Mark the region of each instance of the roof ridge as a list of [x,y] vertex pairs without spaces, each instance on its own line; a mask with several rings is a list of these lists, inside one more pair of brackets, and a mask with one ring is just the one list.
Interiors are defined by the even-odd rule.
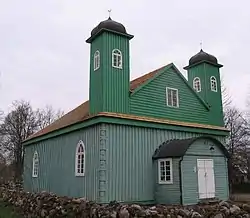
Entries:
[[[89,100],[87,100],[81,104],[64,115],[49,125],[35,133],[25,140],[26,141],[49,133],[60,129],[71,125],[82,121],[89,116]],[[130,91],[133,92],[136,88],[140,86],[156,74],[156,73],[167,65],[166,65],[157,69],[145,74],[130,81]]]

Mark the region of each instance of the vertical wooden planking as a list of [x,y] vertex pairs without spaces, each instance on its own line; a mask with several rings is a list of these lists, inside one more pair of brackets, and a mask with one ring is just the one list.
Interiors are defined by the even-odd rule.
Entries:
[[[99,158],[97,158],[99,155],[99,126],[95,126],[87,129],[77,131],[44,141],[25,147],[25,155],[24,178],[25,190],[30,191],[42,191],[44,190],[53,192],[59,195],[66,195],[76,197],[86,197],[91,200],[97,200],[98,196],[98,178]],[[86,171],[84,177],[75,177],[75,154],[76,146],[80,139],[83,141],[86,149]],[[32,178],[32,158],[35,150],[38,152],[39,158],[39,174],[38,178]]]
[[[106,129],[108,138],[107,149],[107,195],[108,195],[107,199],[128,202],[136,201],[141,202],[154,202],[155,191],[154,187],[159,185],[155,184],[154,173],[154,169],[152,160],[152,156],[156,148],[165,141],[174,138],[187,138],[202,135],[200,134],[190,133],[155,129],[139,127],[120,125],[106,124]],[[177,178],[178,176],[178,162],[174,161],[175,173],[175,178],[176,182],[171,186],[166,187],[161,190],[162,187],[158,186],[156,192],[156,197],[165,202],[171,200],[176,203],[180,200],[179,191],[179,186]],[[171,199],[167,196],[167,192],[171,193],[172,190],[173,196]],[[163,195],[159,196],[160,192],[165,192],[165,200]]]
[[[229,196],[228,193],[228,188],[227,162],[222,151],[215,145],[213,152],[210,151],[208,146],[204,144],[203,140],[197,140],[187,151],[183,159],[182,163],[183,197],[183,204],[196,204],[199,200],[197,171],[195,173],[194,169],[197,164],[197,159],[213,159],[214,163],[214,167],[215,187],[216,197],[222,200],[227,200]],[[217,137],[218,140],[223,141],[223,137]]]
[[[174,69],[170,68],[163,73],[158,77],[136,93],[130,97],[130,111],[132,114],[169,119],[180,121],[192,122],[199,123],[208,124],[210,123],[209,116],[209,112],[193,92],[183,81],[177,74]],[[178,89],[179,95],[179,108],[168,107],[166,101],[166,87],[169,87]]]

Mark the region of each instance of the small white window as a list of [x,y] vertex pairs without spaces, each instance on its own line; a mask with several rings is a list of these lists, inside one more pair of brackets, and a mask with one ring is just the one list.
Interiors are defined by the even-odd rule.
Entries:
[[75,175],[78,176],[84,176],[85,170],[85,147],[82,141],[80,141],[77,145],[76,149],[75,166]]
[[37,151],[35,151],[33,157],[33,162],[32,173],[32,177],[38,177],[39,162],[38,154]]
[[173,183],[173,179],[172,164],[172,159],[170,158],[166,158],[168,159],[159,159],[158,162],[158,172],[159,184],[171,184]]
[[211,86],[211,90],[215,92],[217,92],[217,81],[215,77],[213,75],[210,79]]
[[99,69],[100,65],[100,52],[97,50],[94,54],[94,71],[98,69]]
[[200,92],[201,90],[201,85],[200,78],[199,77],[195,77],[193,81],[193,88],[194,88],[196,92]]
[[176,89],[171,88],[167,87],[166,90],[167,106],[174,107],[179,107],[179,103],[178,90]]
[[115,69],[116,68],[122,69],[122,54],[120,50],[116,49],[115,48],[112,52],[112,65]]

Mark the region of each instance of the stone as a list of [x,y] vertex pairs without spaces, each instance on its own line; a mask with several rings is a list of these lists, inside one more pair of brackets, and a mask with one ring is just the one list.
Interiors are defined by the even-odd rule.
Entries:
[[191,216],[191,218],[198,218],[202,217],[200,213],[199,215],[199,213],[194,211]]
[[242,207],[243,210],[249,213],[250,213],[250,205],[246,204],[243,204]]
[[202,217],[219,218],[229,217],[242,218],[250,218],[250,204],[242,204],[231,201],[214,202],[210,204],[201,204],[185,206],[177,205],[149,205],[151,206],[135,204],[129,205],[122,204],[116,201],[111,202],[108,204],[96,204],[98,203],[88,201],[84,198],[72,198],[65,196],[57,196],[52,193],[44,191],[40,193],[33,193],[25,192],[20,189],[16,189],[11,185],[0,185],[0,199],[8,204],[12,204],[17,211],[24,217],[30,218],[33,217],[55,218],[60,217],[72,217],[76,218],[85,217],[100,218],[98,217],[107,218],[137,218],[141,217],[164,218],[198,218]]
[[224,218],[224,216],[220,213],[218,214],[217,214],[213,217],[216,218]]
[[235,215],[239,214],[240,210],[240,208],[238,206],[234,205],[232,205],[229,210],[230,210],[230,213],[234,215]]
[[119,215],[120,218],[129,218],[129,214],[128,210],[124,207],[122,208],[121,209]]
[[117,212],[116,211],[112,211],[110,215],[111,217],[112,218],[116,218],[117,216]]
[[229,203],[225,201],[221,201],[219,204],[220,207],[224,206],[225,207],[230,208],[230,207]]
[[229,216],[230,214],[230,209],[224,206],[220,208],[220,213],[221,211],[224,215]]
[[41,212],[41,217],[45,217],[46,215],[46,210],[42,209]]
[[189,217],[190,213],[191,212],[186,209],[179,209],[177,213],[179,215],[182,217]]
[[141,210],[142,210],[141,206],[136,204],[132,204],[130,207],[134,209]]

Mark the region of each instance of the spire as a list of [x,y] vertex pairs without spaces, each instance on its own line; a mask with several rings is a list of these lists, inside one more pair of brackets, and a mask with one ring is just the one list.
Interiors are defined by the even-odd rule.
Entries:
[[111,20],[111,13],[112,9],[110,9],[108,10],[109,16],[109,18],[107,19]]

